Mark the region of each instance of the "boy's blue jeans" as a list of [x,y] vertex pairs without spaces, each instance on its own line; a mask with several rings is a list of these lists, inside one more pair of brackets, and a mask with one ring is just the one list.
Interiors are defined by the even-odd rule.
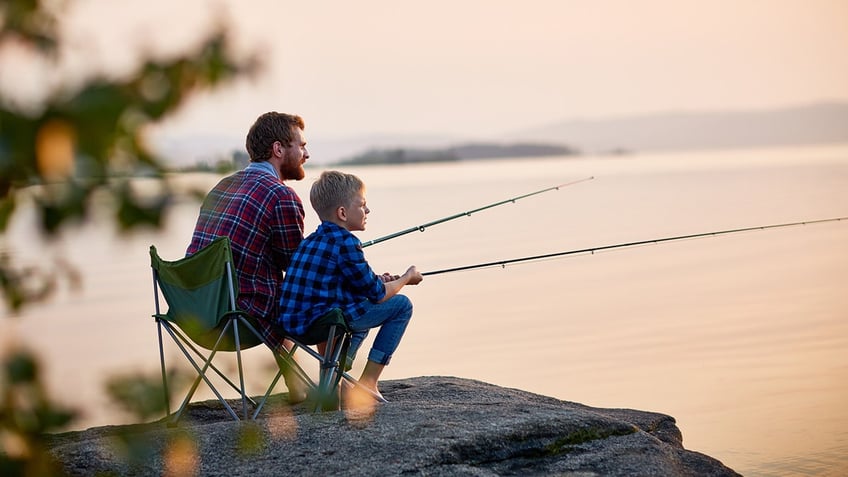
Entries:
[[353,333],[348,355],[348,367],[350,366],[358,350],[370,329],[380,327],[369,353],[368,359],[382,365],[387,365],[399,344],[411,317],[413,308],[411,301],[406,296],[398,294],[382,303],[376,304],[370,303],[366,313],[357,319],[349,321],[348,324]]

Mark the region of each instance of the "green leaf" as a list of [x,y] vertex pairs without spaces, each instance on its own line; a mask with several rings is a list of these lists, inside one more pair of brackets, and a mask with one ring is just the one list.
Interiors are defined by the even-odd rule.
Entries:
[[9,356],[5,362],[6,372],[10,384],[15,385],[25,383],[31,383],[35,381],[38,374],[38,366],[33,356],[25,352],[18,352]]

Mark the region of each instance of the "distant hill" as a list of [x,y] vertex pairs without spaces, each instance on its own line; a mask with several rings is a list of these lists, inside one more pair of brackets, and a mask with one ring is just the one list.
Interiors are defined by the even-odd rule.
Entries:
[[837,143],[848,143],[848,103],[829,103],[774,110],[731,112],[701,112],[660,114],[611,119],[583,120],[577,119],[567,120],[507,134],[506,138],[525,141],[529,140],[567,143],[592,153],[620,150],[642,151],[692,150],[705,149],[761,147]]
[[[309,131],[311,165],[337,163],[375,151],[404,151],[414,156],[419,153],[454,154],[456,159],[444,155],[443,160],[451,160],[526,155],[522,150],[510,150],[512,146],[524,148],[531,144],[562,145],[571,152],[593,153],[719,149],[842,143],[848,143],[848,103],[824,103],[797,107],[758,111],[682,112],[599,119],[570,119],[505,133],[499,132],[490,138],[464,137],[460,132],[414,136],[388,134],[339,138],[322,138],[319,131]],[[199,161],[214,165],[221,157],[231,157],[233,151],[244,151],[244,133],[239,131],[231,135],[203,135],[156,138],[156,146],[175,166],[195,164]]]

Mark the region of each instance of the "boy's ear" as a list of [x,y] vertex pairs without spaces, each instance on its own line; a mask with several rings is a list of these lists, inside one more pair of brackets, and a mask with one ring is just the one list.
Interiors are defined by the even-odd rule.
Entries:
[[336,208],[335,213],[337,218],[342,221],[346,221],[346,210],[344,206],[340,206]]

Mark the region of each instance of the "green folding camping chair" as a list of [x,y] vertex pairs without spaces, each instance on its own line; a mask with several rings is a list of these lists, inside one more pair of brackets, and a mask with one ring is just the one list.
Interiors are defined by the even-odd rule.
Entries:
[[[171,262],[160,259],[154,245],[150,247],[151,264],[153,272],[155,311],[154,317],[158,327],[160,362],[168,414],[172,424],[176,424],[189,403],[201,381],[206,383],[230,415],[238,421],[239,416],[208,377],[207,372],[211,370],[240,395],[242,403],[242,416],[246,419],[248,402],[255,408],[251,418],[256,418],[282,375],[283,367],[288,366],[296,376],[306,383],[317,410],[338,409],[338,386],[342,379],[355,386],[362,386],[345,371],[341,358],[346,356],[351,334],[340,309],[333,309],[311,326],[305,336],[286,336],[293,344],[290,350],[277,349],[269,345],[280,368],[258,404],[246,394],[241,352],[264,343],[254,318],[237,308],[238,282],[233,262],[229,238],[219,237],[193,255]],[[178,410],[171,415],[162,329],[170,336],[198,374]],[[239,384],[234,384],[212,360],[219,351],[236,352]],[[318,361],[319,379],[316,384],[292,356],[300,348]],[[309,346],[326,342],[324,353],[319,353]],[[160,292],[168,306],[168,312],[161,313]],[[362,387],[379,401],[386,402],[382,397]],[[206,355],[198,346],[210,351]]]
[[[160,258],[155,247],[150,247],[151,264],[153,275],[155,310],[154,318],[158,326],[160,362],[168,414],[173,425],[178,421],[201,382],[204,381],[234,419],[239,420],[239,416],[206,374],[211,370],[240,395],[242,406],[242,418],[248,418],[248,402],[255,408],[251,418],[255,419],[282,375],[282,366],[290,366],[293,372],[313,389],[316,385],[293,358],[294,351],[274,350],[279,369],[258,405],[245,391],[242,351],[264,343],[257,329],[255,319],[237,308],[238,285],[228,237],[219,237],[194,254],[176,261],[166,261]],[[172,414],[170,408],[163,339],[163,329],[170,336],[198,374],[178,410]],[[236,352],[239,384],[234,383],[212,360],[219,351]],[[160,292],[168,308],[166,314],[160,311]],[[209,352],[201,351],[198,347],[203,348]]]

